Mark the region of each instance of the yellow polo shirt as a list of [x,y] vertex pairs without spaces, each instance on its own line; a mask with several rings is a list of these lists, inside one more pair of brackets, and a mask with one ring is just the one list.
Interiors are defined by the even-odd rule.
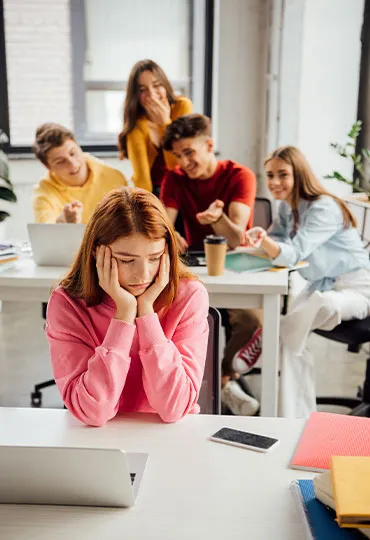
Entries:
[[65,205],[77,200],[83,204],[82,224],[88,222],[96,207],[106,193],[116,188],[127,185],[127,181],[122,173],[90,155],[85,155],[89,170],[89,175],[87,181],[83,186],[73,187],[65,184],[53,174],[49,172],[33,190],[33,207],[35,222],[44,223],[55,223],[57,218],[61,213]]

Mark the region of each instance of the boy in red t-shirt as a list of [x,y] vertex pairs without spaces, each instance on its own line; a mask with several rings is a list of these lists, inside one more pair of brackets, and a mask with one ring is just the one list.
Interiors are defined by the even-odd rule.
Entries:
[[231,161],[217,161],[214,151],[214,143],[211,137],[211,119],[200,114],[189,114],[176,119],[165,131],[163,147],[177,158],[179,166],[168,173],[162,184],[160,197],[166,208],[171,221],[175,223],[178,212],[181,212],[185,230],[185,239],[178,235],[180,249],[184,252],[187,247],[203,249],[203,238],[209,234],[216,234],[226,236],[230,247],[234,248],[240,245],[246,229],[251,227],[253,222],[253,211],[256,193],[256,178],[252,170],[247,167]]
[[[231,161],[217,161],[214,151],[214,143],[211,136],[211,120],[202,114],[190,114],[180,117],[167,127],[163,142],[164,149],[173,153],[177,159],[179,167],[169,172],[162,182],[160,197],[174,225],[180,210],[184,224],[185,239],[177,232],[180,251],[183,252],[189,247],[193,249],[203,249],[203,239],[208,233],[226,236],[230,248],[235,248],[241,244],[246,229],[253,225],[253,214],[256,192],[256,177],[252,170],[247,167]],[[225,350],[223,365],[223,382],[222,399],[234,414],[254,414],[259,406],[258,401],[247,395],[236,382],[238,375],[232,366],[236,343],[239,345],[240,323],[242,327],[246,353],[252,367],[256,362],[261,352],[261,324],[258,316],[253,310],[229,310],[230,321],[233,331]]]

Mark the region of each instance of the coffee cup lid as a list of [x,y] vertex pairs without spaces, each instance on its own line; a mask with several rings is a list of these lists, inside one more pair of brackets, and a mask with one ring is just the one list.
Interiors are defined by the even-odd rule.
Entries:
[[224,236],[218,235],[207,235],[204,239],[204,243],[211,244],[223,244],[227,242],[226,238]]

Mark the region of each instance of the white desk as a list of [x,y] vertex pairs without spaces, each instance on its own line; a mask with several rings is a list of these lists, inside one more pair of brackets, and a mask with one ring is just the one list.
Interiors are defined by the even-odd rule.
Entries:
[[[68,411],[44,409],[0,409],[0,444],[38,445],[121,448],[127,451],[148,452],[149,456],[136,505],[131,509],[4,505],[0,505],[0,540],[103,540],[153,540],[267,540],[272,538],[288,540],[301,540],[305,539],[302,519],[288,485],[296,478],[311,478],[314,474],[289,469],[288,464],[304,424],[302,420],[191,415],[176,424],[162,424],[156,415],[130,415],[117,418],[102,428],[87,428],[74,419]],[[281,443],[267,455],[208,441],[208,436],[223,426],[247,430],[279,438]]]
[[[217,308],[263,308],[263,363],[261,393],[261,415],[273,417],[277,415],[278,378],[279,362],[280,296],[287,293],[288,279],[288,270],[282,270],[275,272],[237,273],[226,270],[223,276],[215,277],[208,276],[205,267],[193,267],[192,271],[197,274],[204,283],[210,295],[210,304]],[[62,276],[66,273],[66,269],[55,267],[37,267],[33,260],[20,260],[13,268],[0,272],[0,301],[37,301],[44,302],[48,300],[51,287],[56,285]]]

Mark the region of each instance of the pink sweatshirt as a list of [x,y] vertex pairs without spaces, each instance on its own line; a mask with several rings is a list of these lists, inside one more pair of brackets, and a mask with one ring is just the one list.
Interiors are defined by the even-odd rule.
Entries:
[[208,341],[208,293],[200,281],[183,279],[180,283],[177,297],[165,316],[151,314],[136,318],[136,324],[131,324],[114,319],[115,304],[107,294],[101,304],[88,308],[83,300],[72,298],[60,286],[52,293],[48,306],[46,328],[55,380],[66,406],[82,422],[95,426],[101,426],[120,412],[157,412],[164,422],[175,422],[187,414],[200,412],[197,402],[203,375]]

